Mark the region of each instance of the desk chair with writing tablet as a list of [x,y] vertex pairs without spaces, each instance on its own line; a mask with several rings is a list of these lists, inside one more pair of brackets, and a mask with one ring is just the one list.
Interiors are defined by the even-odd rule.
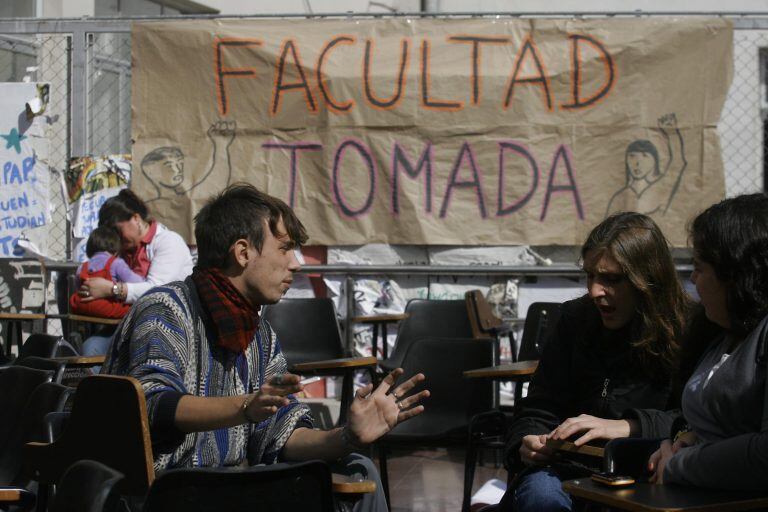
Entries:
[[369,372],[371,379],[375,382],[376,357],[348,357],[344,350],[335,307],[331,299],[323,298],[314,299],[284,299],[263,309],[262,319],[268,322],[276,334],[283,354],[287,360],[289,372],[304,375],[343,376],[339,425],[345,424],[349,406],[353,398],[353,379],[355,371],[364,370]]
[[594,482],[588,478],[563,481],[563,489],[576,498],[609,507],[613,510],[625,510],[639,512],[723,512],[753,510],[765,510],[768,506],[768,490],[758,491],[728,491],[676,485],[658,485],[645,482],[640,482],[627,487],[617,489]]
[[393,447],[435,446],[440,447],[465,444],[467,439],[467,428],[472,417],[493,407],[493,390],[491,381],[479,379],[465,379],[462,375],[464,371],[485,366],[493,361],[493,343],[491,339],[478,340],[471,338],[435,338],[420,338],[410,345],[402,363],[406,376],[421,372],[427,377],[422,387],[430,390],[430,397],[424,401],[424,412],[398,425],[390,432],[377,441],[382,484],[389,503],[387,460],[388,450]]
[[310,461],[296,464],[277,464],[265,466],[256,466],[243,469],[215,468],[171,469],[158,476],[148,494],[143,512],[212,512],[220,510],[252,510],[262,512],[294,511],[319,512],[330,512],[334,511],[331,470],[324,461]]
[[47,413],[62,409],[69,389],[51,382],[51,372],[19,366],[11,366],[0,370],[0,447],[0,486],[9,486],[0,495],[0,505],[31,506],[34,502],[34,494],[26,491],[29,481],[23,471],[23,455],[24,444],[28,441],[44,439],[44,418]]
[[66,470],[57,487],[56,497],[49,512],[115,512],[125,510],[118,503],[120,497],[117,490],[126,476],[101,463],[91,460],[82,460],[75,463]]
[[[530,381],[538,366],[538,359],[548,338],[556,327],[560,314],[560,303],[532,303],[527,311],[519,354],[517,362],[472,370],[464,372],[464,377],[471,380],[480,379],[496,381],[510,381],[515,383],[514,406],[516,407],[522,401],[523,384]],[[466,456],[462,508],[464,512],[469,511],[472,485],[479,452],[482,447],[505,449],[505,435],[510,418],[502,410],[492,410],[480,414],[471,420],[469,427]]]
[[146,494],[155,476],[144,392],[139,382],[131,377],[107,375],[98,375],[85,378],[80,383],[75,394],[72,409],[63,431],[53,443],[28,443],[24,449],[25,469],[43,485],[55,485],[66,471],[76,461],[88,459],[102,463],[125,475],[119,486],[120,492],[125,495],[142,496]]

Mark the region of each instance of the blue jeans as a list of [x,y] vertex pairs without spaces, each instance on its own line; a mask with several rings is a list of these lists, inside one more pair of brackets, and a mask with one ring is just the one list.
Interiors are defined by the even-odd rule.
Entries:
[[562,482],[554,471],[550,468],[541,468],[526,474],[519,479],[516,487],[508,489],[499,505],[499,509],[505,512],[515,512],[538,511],[543,512],[572,511],[573,506],[571,497],[562,490]]
[[[113,336],[92,335],[83,342],[82,351],[84,356],[106,355],[111,345]],[[93,366],[92,370],[94,374],[99,374],[102,366]]]
[[342,474],[351,477],[355,480],[373,480],[376,484],[376,492],[364,494],[361,499],[353,503],[343,503],[339,501],[338,496],[335,497],[337,512],[350,510],[353,512],[387,512],[388,509],[385,498],[377,467],[370,459],[357,453],[353,453],[330,465],[333,472]]

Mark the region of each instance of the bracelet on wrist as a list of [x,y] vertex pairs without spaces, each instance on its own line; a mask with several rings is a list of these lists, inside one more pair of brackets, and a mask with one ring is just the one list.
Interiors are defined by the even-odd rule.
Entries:
[[244,401],[242,402],[241,409],[243,413],[245,420],[249,423],[254,423],[255,421],[249,416],[248,411],[248,407],[255,397],[255,394],[246,395]]

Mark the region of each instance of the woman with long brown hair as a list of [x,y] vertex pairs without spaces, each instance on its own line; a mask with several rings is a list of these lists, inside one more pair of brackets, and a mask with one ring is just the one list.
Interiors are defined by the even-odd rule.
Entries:
[[689,308],[689,302],[678,279],[667,241],[656,224],[647,215],[623,212],[610,216],[593,229],[581,249],[582,264],[587,276],[587,296],[563,304],[560,319],[552,338],[548,340],[535,375],[508,434],[506,464],[509,471],[516,474],[500,506],[501,510],[570,510],[572,501],[561,489],[560,480],[581,475],[579,468],[556,461],[546,444],[549,439],[564,439],[578,434],[577,443],[628,436],[642,427],[637,422],[621,419],[622,411],[630,408],[665,409],[670,397],[672,375],[676,366],[680,340]]

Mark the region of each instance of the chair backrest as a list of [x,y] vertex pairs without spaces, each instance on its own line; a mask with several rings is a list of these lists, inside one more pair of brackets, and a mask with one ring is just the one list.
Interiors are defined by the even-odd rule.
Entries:
[[30,443],[26,445],[24,455],[26,469],[35,475],[37,480],[45,484],[55,484],[70,465],[79,460],[90,459],[103,463],[126,475],[120,486],[121,493],[132,495],[144,495],[154,479],[154,467],[144,393],[140,383],[131,377],[107,375],[88,376],[80,382],[75,395],[71,414],[61,435],[52,444]]
[[52,506],[49,512],[114,512],[118,510],[117,506],[119,499],[117,488],[124,478],[123,474],[101,463],[91,460],[81,460],[73,464],[66,470],[57,487],[56,496]]
[[407,303],[405,311],[409,317],[400,322],[395,346],[385,366],[391,368],[402,366],[403,359],[411,343],[422,338],[432,337],[447,338],[473,338],[472,329],[464,300],[436,300],[412,299]]
[[55,383],[45,382],[36,387],[28,399],[14,429],[10,434],[4,448],[0,454],[0,482],[8,483],[25,488],[29,482],[27,475],[22,474],[22,460],[24,445],[29,442],[42,442],[47,439],[45,419],[48,413],[63,411],[68,398],[74,389]]
[[495,336],[497,329],[503,325],[503,321],[494,315],[490,305],[480,290],[472,290],[465,293],[465,303],[469,320],[474,338],[485,338],[491,336]]
[[493,406],[493,391],[492,382],[487,379],[470,379],[463,376],[463,371],[491,366],[493,362],[493,341],[489,339],[459,338],[438,338],[433,337],[420,339],[410,345],[402,364],[406,376],[421,372],[426,378],[424,385],[430,392],[430,397],[424,402],[425,408],[423,413],[400,424],[387,436],[391,439],[455,439],[466,441],[467,427],[471,418],[476,414],[490,410]]
[[22,425],[24,421],[27,405],[37,389],[40,385],[51,381],[51,372],[19,366],[11,366],[0,369],[0,424],[0,485],[9,485],[14,481],[18,473],[21,456],[18,445],[24,434]]
[[538,360],[549,337],[556,327],[560,316],[561,303],[535,302],[530,305],[526,315],[518,358],[519,361],[534,360]]
[[62,337],[53,335],[39,333],[31,334],[24,343],[19,354],[18,360],[23,360],[24,358],[32,356],[46,358],[70,356],[74,356],[79,355],[75,349]]
[[144,505],[144,512],[204,512],[216,510],[272,512],[284,511],[327,512],[334,510],[331,486],[331,473],[327,464],[320,460],[294,464],[277,464],[266,466],[257,466],[241,470],[218,468],[175,469],[166,471],[158,477],[150,490]]
[[278,303],[265,307],[262,316],[269,323],[276,334],[283,353],[289,365],[344,357],[343,345],[335,307],[331,299],[325,298],[282,299]]
[[52,373],[52,380],[57,383],[61,383],[66,369],[66,362],[35,356],[29,356],[22,359],[17,358],[13,363],[13,365],[49,371]]

